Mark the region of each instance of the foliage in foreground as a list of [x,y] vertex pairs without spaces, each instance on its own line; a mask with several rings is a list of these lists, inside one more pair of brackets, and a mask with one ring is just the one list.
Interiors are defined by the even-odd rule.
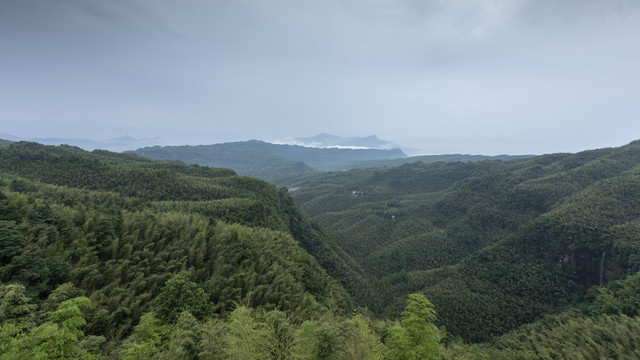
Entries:
[[[182,288],[198,288],[180,273],[166,283],[162,290],[162,301],[143,314],[131,334],[108,353],[107,358],[124,359],[377,359],[541,359],[560,358],[567,359],[640,358],[640,317],[631,317],[624,314],[608,315],[598,305],[609,288],[601,288],[593,307],[581,311],[571,310],[558,315],[548,315],[540,320],[485,343],[471,345],[452,338],[432,323],[436,320],[432,304],[422,294],[411,294],[399,322],[376,322],[363,315],[341,316],[327,310],[304,322],[280,310],[269,310],[238,305],[227,317],[205,316],[200,319],[192,315],[207,307],[197,292],[180,293]],[[86,320],[93,310],[90,300],[83,296],[75,296],[79,291],[70,284],[61,285],[38,307],[24,295],[24,285],[0,285],[0,359],[99,359],[104,357],[105,337],[87,334]],[[633,278],[613,287],[637,287],[640,273]],[[175,317],[166,318],[166,301],[176,305]],[[621,302],[634,301],[638,293],[615,296]]]
[[558,316],[548,316],[541,320],[504,335],[489,343],[474,345],[467,345],[460,343],[452,343],[442,349],[443,359],[599,359],[635,359],[640,358],[640,318],[634,318],[624,315],[587,317],[575,311],[571,311]]
[[[430,303],[423,295],[411,294],[400,322],[383,326],[362,315],[344,316],[325,311],[305,321],[279,310],[257,309],[239,305],[225,317],[206,315],[199,318],[192,314],[200,312],[207,306],[198,292],[181,293],[181,289],[198,287],[186,279],[184,274],[179,274],[166,283],[153,310],[143,314],[131,334],[109,353],[107,357],[121,359],[357,359],[367,360],[390,359],[438,359],[439,339],[437,330],[431,321],[436,318]],[[69,298],[78,291],[69,283],[57,287],[39,310],[24,294],[24,285],[0,285],[0,359],[100,359],[103,355],[105,336],[86,335],[86,320],[94,309],[89,299],[83,296]],[[167,317],[166,301],[176,306],[171,317]]]

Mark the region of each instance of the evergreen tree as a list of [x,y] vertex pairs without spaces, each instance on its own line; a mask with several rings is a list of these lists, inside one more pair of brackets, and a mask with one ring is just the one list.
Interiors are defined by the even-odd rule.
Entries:
[[182,312],[187,311],[194,315],[197,318],[202,318],[210,313],[211,307],[208,302],[208,298],[201,286],[191,281],[191,273],[187,271],[182,271],[167,281],[155,301],[155,307],[160,319],[166,322],[171,323],[175,322]]
[[410,294],[407,300],[407,304],[401,318],[400,325],[393,326],[390,330],[390,334],[387,341],[388,351],[386,356],[392,359],[405,360],[434,359],[439,358],[439,334],[437,328],[433,323],[436,319],[435,312],[431,303],[423,294]]

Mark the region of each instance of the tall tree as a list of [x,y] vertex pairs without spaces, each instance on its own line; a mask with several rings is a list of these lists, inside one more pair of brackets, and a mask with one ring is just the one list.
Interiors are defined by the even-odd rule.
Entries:
[[156,299],[156,307],[159,318],[164,321],[172,323],[176,321],[178,317],[183,311],[187,311],[197,318],[202,318],[210,312],[210,306],[207,296],[202,287],[195,283],[190,281],[191,273],[187,271],[182,271],[167,281],[161,292]]
[[406,307],[402,314],[400,325],[393,326],[390,330],[391,334],[387,342],[389,349],[387,356],[392,359],[405,360],[414,360],[435,359],[439,357],[439,336],[437,327],[432,323],[436,320],[435,311],[431,302],[423,294],[410,294],[408,298]]

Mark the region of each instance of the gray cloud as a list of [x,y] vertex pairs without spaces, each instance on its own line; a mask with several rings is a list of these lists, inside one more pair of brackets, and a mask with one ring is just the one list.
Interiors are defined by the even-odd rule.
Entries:
[[620,145],[640,136],[639,72],[637,64],[640,57],[640,8],[638,1],[456,0],[449,1],[351,0],[298,1],[290,0],[185,1],[5,0],[0,5],[0,119],[3,131],[26,137],[112,137],[127,134],[143,137],[160,136],[176,142],[209,142],[255,138],[274,139],[328,132],[344,136],[375,135],[397,142],[410,144],[423,152],[460,152],[509,153],[572,151],[595,147]]

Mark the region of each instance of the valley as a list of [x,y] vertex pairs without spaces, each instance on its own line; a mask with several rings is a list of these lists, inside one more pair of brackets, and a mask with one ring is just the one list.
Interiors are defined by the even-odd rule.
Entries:
[[[0,359],[9,359],[10,354],[41,356],[63,349],[77,358],[308,358],[391,359],[415,356],[430,358],[498,358],[559,356],[612,357],[616,354],[638,355],[640,319],[640,244],[640,143],[582,152],[471,161],[414,161],[402,165],[278,176],[277,186],[227,169],[154,160],[136,155],[23,142],[7,142],[0,150],[0,321],[3,332]],[[596,345],[570,347],[577,328]],[[410,331],[417,331],[423,339],[407,347]],[[47,331],[57,331],[60,337],[48,337]]]

